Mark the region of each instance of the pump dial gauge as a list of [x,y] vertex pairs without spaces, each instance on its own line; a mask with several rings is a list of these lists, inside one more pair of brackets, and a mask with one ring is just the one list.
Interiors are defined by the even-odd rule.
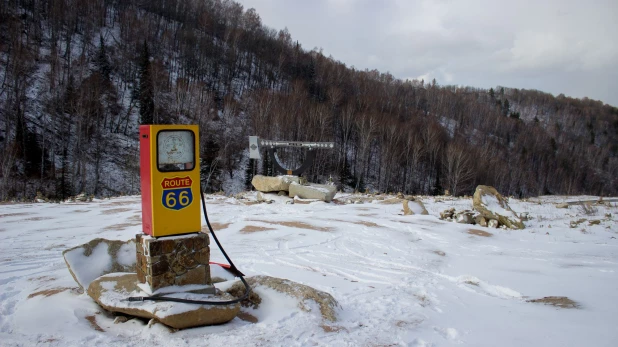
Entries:
[[194,155],[193,136],[193,132],[180,130],[181,131],[163,131],[158,134],[158,159],[159,164],[176,164],[193,162]]

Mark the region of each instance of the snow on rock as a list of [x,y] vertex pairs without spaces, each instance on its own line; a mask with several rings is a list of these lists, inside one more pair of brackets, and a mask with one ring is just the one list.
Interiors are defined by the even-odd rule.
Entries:
[[512,229],[523,229],[524,225],[515,212],[511,209],[506,200],[495,188],[489,186],[479,185],[477,187],[473,197],[473,208],[488,220],[497,220],[500,225],[504,225]]
[[[161,301],[150,301],[134,302],[124,301],[129,297],[149,296],[146,292],[142,291],[138,285],[137,275],[133,273],[112,273],[100,277],[93,281],[88,288],[87,294],[106,310],[149,319],[155,319],[168,326],[178,329],[225,323],[235,318],[240,309],[240,304],[221,305],[195,304]],[[164,296],[173,298],[206,301],[225,301],[234,299],[229,294],[223,293],[218,295],[185,292],[181,293],[168,293]]]
[[87,243],[64,251],[63,254],[66,264],[71,274],[80,287],[86,289],[93,280],[102,275],[114,272],[134,272],[136,261],[136,248],[134,239],[125,242],[121,241],[98,238]]
[[297,197],[303,199],[315,199],[323,201],[328,202],[332,201],[337,191],[336,186],[330,185],[320,185],[316,184],[302,185],[295,182],[292,182],[289,187],[289,197]]
[[415,215],[413,214],[427,215],[429,214],[424,205],[420,200],[415,200],[409,201],[411,200],[404,199],[403,201],[403,205],[404,215]]
[[288,191],[290,183],[294,182],[299,183],[299,176],[288,176],[290,175],[272,177],[260,175],[255,175],[252,180],[252,184],[255,189],[261,192]]
[[[265,287],[293,297],[297,300],[298,307],[304,311],[312,311],[307,301],[310,300],[318,304],[320,313],[323,319],[333,322],[337,321],[337,311],[339,305],[332,295],[322,291],[317,290],[309,286],[288,280],[274,277],[260,275],[247,278],[245,279],[252,289],[261,287]],[[246,290],[242,282],[236,282],[226,291],[236,297],[241,297]],[[250,303],[246,304],[251,305],[255,308],[259,307],[261,298],[249,298]]]

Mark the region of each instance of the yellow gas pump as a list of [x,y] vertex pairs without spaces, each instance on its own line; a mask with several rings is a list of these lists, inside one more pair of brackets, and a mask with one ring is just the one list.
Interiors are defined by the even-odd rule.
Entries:
[[143,232],[154,237],[183,234],[201,231],[200,207],[199,133],[197,125],[140,125],[140,167],[142,202],[142,216]]

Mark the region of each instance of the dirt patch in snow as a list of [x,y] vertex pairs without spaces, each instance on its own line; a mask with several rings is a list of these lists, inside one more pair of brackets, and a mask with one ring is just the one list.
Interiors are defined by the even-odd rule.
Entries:
[[537,303],[541,303],[561,308],[579,308],[579,304],[567,297],[549,296],[544,298],[528,300],[528,302]]
[[381,226],[373,222],[367,221],[351,221],[335,219],[332,219],[332,221],[347,223],[362,225],[370,227],[381,227]]
[[89,210],[75,210],[71,212],[78,213],[83,213],[91,211]]
[[345,328],[340,326],[334,326],[322,324],[322,325],[319,326],[327,333],[344,331],[348,332],[349,331]]
[[39,276],[41,277],[31,278],[27,280],[31,282],[37,281],[35,282],[38,282],[43,283],[52,281],[57,279],[55,277],[47,276]]
[[130,227],[139,225],[142,223],[138,223],[134,222],[135,223],[121,223],[108,226],[104,228],[104,230],[113,231],[120,231]]
[[356,222],[352,222],[352,223],[366,226],[371,227],[379,227],[381,226],[377,224],[369,221],[358,221]]
[[216,223],[210,223],[213,229],[215,230],[219,230],[228,228],[231,223],[218,223],[214,222]]
[[407,321],[399,320],[394,324],[398,327],[405,328],[403,327],[408,327],[413,326],[411,327],[417,326],[423,322],[423,319],[414,319],[411,321]]
[[89,315],[91,316],[86,316],[85,318],[90,324],[90,325],[94,330],[102,332],[105,332],[98,324],[96,321],[96,317],[93,315]]
[[128,218],[127,217],[127,221],[136,222],[142,223],[142,218],[141,214],[136,214],[132,216]]
[[15,221],[10,221],[13,222],[32,221],[39,221],[53,219],[53,217],[29,217],[31,218],[27,218]]
[[111,202],[103,204],[100,206],[104,207],[123,206],[135,204],[137,204],[141,201],[114,201],[116,202]]
[[273,228],[263,227],[251,225],[247,225],[240,230],[241,233],[249,233],[265,231],[272,230],[276,230]]
[[236,317],[244,321],[252,323],[256,323],[258,322],[258,318],[246,312],[240,311],[237,315]]
[[473,235],[485,237],[490,237],[494,235],[490,233],[482,230],[474,229],[469,229],[467,233]]
[[12,213],[4,214],[0,214],[0,218],[7,217],[19,216],[28,215],[28,213],[22,212],[18,213]]
[[378,202],[381,204],[389,204],[387,205],[396,204],[401,204],[403,200],[398,198],[393,198],[385,200]]
[[101,213],[101,214],[108,215],[124,212],[130,211],[133,209],[125,208],[115,208],[117,209],[112,209],[106,210],[102,212]]
[[[220,231],[218,230],[226,229],[232,223],[221,223],[211,222],[210,224],[215,232]],[[208,225],[203,225],[201,231],[205,233],[209,233],[209,230]]]
[[59,287],[61,288],[56,288],[48,289],[32,293],[28,296],[28,300],[37,296],[41,296],[48,297],[59,293],[65,291],[72,289],[68,287]]
[[302,222],[292,221],[273,221],[255,220],[257,221],[270,224],[279,225],[290,227],[320,231],[329,232],[334,230],[334,228],[326,227],[321,227]]
[[359,214],[359,216],[370,217],[374,217],[379,215],[376,214],[368,213],[366,214]]
[[434,253],[441,256],[445,256],[445,252],[439,250],[436,250],[432,252]]
[[425,307],[426,307],[430,306],[431,303],[427,296],[420,294],[414,294],[414,296],[418,301],[420,306]]

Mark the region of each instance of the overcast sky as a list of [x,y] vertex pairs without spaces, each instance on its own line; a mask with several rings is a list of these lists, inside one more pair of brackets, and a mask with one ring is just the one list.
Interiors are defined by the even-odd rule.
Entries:
[[584,96],[618,106],[618,0],[451,0],[234,0],[243,4],[245,9],[255,8],[261,17],[264,25],[278,30],[287,27],[294,40],[298,40],[304,49],[323,48],[323,53],[358,69],[377,69],[382,72],[388,71],[398,78],[436,80],[440,85],[450,84],[489,88],[499,85],[518,88],[533,89],[580,98]]

